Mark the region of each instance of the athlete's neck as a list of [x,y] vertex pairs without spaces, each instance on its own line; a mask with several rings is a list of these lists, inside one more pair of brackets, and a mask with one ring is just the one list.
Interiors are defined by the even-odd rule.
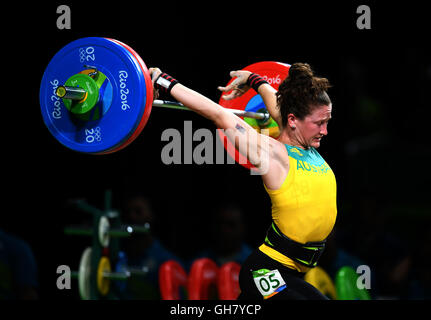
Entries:
[[311,147],[305,144],[306,143],[301,142],[301,139],[297,136],[293,130],[285,129],[287,130],[283,130],[277,140],[284,144],[287,144],[291,146],[295,146],[302,149],[307,150]]

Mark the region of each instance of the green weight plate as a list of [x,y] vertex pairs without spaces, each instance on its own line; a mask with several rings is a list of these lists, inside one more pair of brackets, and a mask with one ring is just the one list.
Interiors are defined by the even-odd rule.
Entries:
[[89,112],[96,104],[98,100],[99,96],[99,88],[94,80],[89,76],[85,74],[79,73],[72,76],[66,81],[65,86],[78,87],[84,89],[87,93],[85,98],[79,101],[74,101],[70,99],[63,99],[63,103],[69,111],[75,114],[84,114]]

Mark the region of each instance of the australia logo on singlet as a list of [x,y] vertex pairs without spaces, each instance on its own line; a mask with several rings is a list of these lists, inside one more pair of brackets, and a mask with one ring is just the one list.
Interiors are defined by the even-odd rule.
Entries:
[[291,152],[297,153],[299,156],[303,156],[303,154],[296,148],[291,148],[290,151]]
[[305,161],[299,160],[297,160],[297,170],[301,170],[319,173],[326,173],[331,168],[325,162],[319,166],[311,164]]

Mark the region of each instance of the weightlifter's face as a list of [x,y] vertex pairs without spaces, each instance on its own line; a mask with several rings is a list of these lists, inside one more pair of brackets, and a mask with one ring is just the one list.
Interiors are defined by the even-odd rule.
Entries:
[[316,148],[320,147],[320,143],[322,138],[328,134],[327,126],[329,121],[331,118],[332,104],[324,105],[313,108],[311,114],[307,115],[303,120],[297,119],[296,122],[297,131],[300,136],[302,144],[306,147],[312,147]]

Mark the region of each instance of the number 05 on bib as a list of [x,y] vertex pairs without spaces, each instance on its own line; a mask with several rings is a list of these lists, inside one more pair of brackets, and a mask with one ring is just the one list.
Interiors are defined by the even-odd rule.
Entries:
[[264,299],[268,299],[281,291],[287,287],[280,273],[277,269],[273,270],[263,269],[259,269],[261,270],[253,271],[253,275],[254,281],[258,289],[262,295]]

